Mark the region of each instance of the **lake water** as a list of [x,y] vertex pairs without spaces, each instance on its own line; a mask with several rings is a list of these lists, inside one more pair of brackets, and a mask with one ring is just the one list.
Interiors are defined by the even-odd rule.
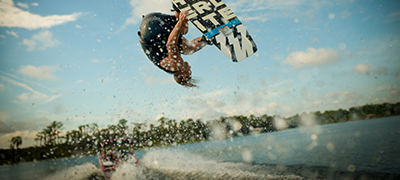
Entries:
[[[189,144],[172,147],[156,148],[135,151],[141,165],[125,164],[114,173],[112,179],[400,179],[400,116],[393,117],[374,119],[292,129],[271,133],[255,134],[248,136]],[[12,166],[0,166],[0,179],[103,179],[97,161],[97,155],[79,158],[69,158],[47,161],[24,163]]]

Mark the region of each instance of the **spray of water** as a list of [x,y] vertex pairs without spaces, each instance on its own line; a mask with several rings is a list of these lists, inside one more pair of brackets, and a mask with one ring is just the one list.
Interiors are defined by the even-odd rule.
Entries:
[[319,145],[318,142],[318,136],[323,133],[323,130],[320,125],[316,122],[316,118],[314,114],[313,113],[309,114],[308,114],[305,113],[300,116],[300,131],[301,131],[310,135],[310,139],[313,141],[307,146],[308,149],[312,149],[317,146]]
[[145,179],[149,179],[146,176],[145,171],[142,166],[135,165],[134,163],[125,163],[117,168],[115,172],[112,175],[111,180],[119,180],[123,179],[128,180]]
[[[112,177],[112,180],[117,179],[124,179],[128,180],[141,179],[299,179],[300,177],[291,175],[287,176],[273,175],[266,173],[255,172],[253,171],[261,167],[251,165],[246,163],[219,162],[205,158],[199,155],[193,154],[183,150],[169,149],[149,150],[144,157],[140,159],[141,165],[137,166],[127,163],[118,168]],[[244,155],[247,159],[251,159],[251,152],[247,151]]]
[[62,171],[48,176],[49,177],[44,178],[44,180],[55,180],[53,179],[62,180],[81,179],[86,179],[93,175],[94,174],[101,174],[101,170],[97,168],[94,164],[90,163],[86,163],[86,164],[74,166]]

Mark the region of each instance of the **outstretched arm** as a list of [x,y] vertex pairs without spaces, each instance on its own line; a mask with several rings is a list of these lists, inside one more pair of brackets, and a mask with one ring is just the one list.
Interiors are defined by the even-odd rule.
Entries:
[[195,87],[195,85],[190,81],[191,79],[191,67],[188,63],[183,60],[180,54],[180,51],[178,47],[178,40],[180,33],[182,30],[182,26],[188,21],[186,17],[188,13],[187,11],[182,11],[184,12],[180,13],[179,20],[170,34],[167,43],[168,56],[163,59],[160,64],[162,67],[170,71],[177,72],[175,73],[174,74],[174,78],[176,82],[182,85],[189,87]]
[[179,33],[183,33],[182,31],[185,29],[184,26],[189,21],[186,18],[187,14],[188,16],[188,11],[184,11],[180,13],[179,14],[179,19],[173,30],[171,32],[167,41],[167,46],[169,47],[171,45],[177,45],[178,41]]
[[[188,21],[185,21],[187,22],[183,24],[181,32],[184,36],[185,35],[188,33],[189,27]],[[175,17],[179,18],[181,13],[176,11],[175,12]]]
[[181,56],[180,55],[179,47],[178,46],[179,36],[182,29],[182,26],[188,21],[186,17],[188,13],[187,11],[182,11],[184,12],[180,13],[179,20],[172,31],[171,32],[168,38],[167,43],[168,57],[164,58],[161,62],[161,66],[165,68],[170,71],[179,71],[183,70],[183,66],[184,62]]

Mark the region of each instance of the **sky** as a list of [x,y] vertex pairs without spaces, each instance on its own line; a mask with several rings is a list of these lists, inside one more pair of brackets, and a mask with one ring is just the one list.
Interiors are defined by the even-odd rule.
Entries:
[[[180,120],[189,118],[207,120],[217,119],[222,116],[245,115],[277,115],[286,117],[301,113],[342,109],[369,104],[392,103],[400,102],[400,1],[394,0],[379,1],[369,0],[223,0],[246,26],[258,46],[257,53],[238,63],[232,62],[214,46],[207,46],[197,53],[182,57],[192,66],[193,76],[199,80],[198,88],[185,88],[174,82],[173,77],[153,65],[146,57],[140,46],[137,35],[142,15],[152,12],[160,12],[171,14],[171,2],[167,0],[120,0],[116,1],[106,0],[32,1],[0,0],[0,148],[8,148],[12,136],[23,136],[22,147],[33,146],[35,135],[53,121],[61,121],[64,125],[63,132],[76,129],[80,125],[97,123],[102,129],[111,124],[117,124],[119,119],[125,118],[130,123],[155,123],[161,117]],[[192,24],[186,38],[192,39],[202,35]]]

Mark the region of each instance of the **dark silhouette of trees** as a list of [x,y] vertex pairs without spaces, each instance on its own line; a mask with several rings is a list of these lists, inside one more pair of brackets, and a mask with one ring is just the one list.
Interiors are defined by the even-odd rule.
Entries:
[[17,150],[22,143],[22,139],[21,136],[16,136],[12,138],[11,141],[11,146],[15,147]]
[[10,156],[11,164],[13,164],[17,162],[20,157],[18,150],[19,146],[22,144],[22,140],[21,136],[14,136],[16,137],[12,137],[11,142],[11,144],[9,146],[10,152]]
[[100,128],[96,123],[81,125],[76,129],[62,133],[63,123],[58,121],[53,121],[40,132],[35,135],[36,146],[32,147],[19,149],[23,139],[19,136],[11,138],[9,149],[0,151],[4,156],[0,157],[0,164],[11,164],[23,161],[29,161],[74,156],[79,156],[98,153],[102,143],[104,140],[116,138],[130,138],[134,144],[134,148],[143,148],[159,146],[167,146],[200,141],[242,136],[255,132],[260,133],[265,133],[278,130],[273,123],[278,119],[285,120],[289,128],[294,128],[303,125],[302,119],[304,116],[313,117],[316,124],[325,124],[387,116],[400,115],[400,103],[394,104],[385,103],[376,105],[368,105],[357,107],[353,107],[347,110],[341,109],[322,112],[304,113],[285,118],[278,116],[269,116],[265,114],[259,117],[251,115],[249,117],[241,115],[228,117],[220,117],[219,119],[204,121],[200,119],[190,119],[178,121],[174,119],[169,119],[165,117],[161,117],[156,124],[138,123],[132,123],[128,127],[128,120],[124,119],[119,120],[117,124],[113,124],[109,125],[105,128]]

